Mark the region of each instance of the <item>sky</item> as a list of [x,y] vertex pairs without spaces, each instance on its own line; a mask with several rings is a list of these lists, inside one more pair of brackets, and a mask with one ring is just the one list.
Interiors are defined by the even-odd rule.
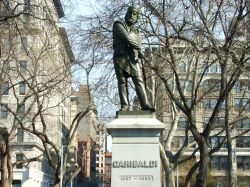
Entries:
[[[75,17],[82,15],[89,15],[94,13],[93,7],[93,3],[94,5],[98,5],[95,0],[61,0],[63,5],[64,5],[64,11],[66,16],[64,17],[68,18],[67,17],[73,20],[74,20]],[[82,83],[86,83],[85,73],[84,73],[80,71],[78,72],[76,72],[74,76],[73,74],[73,78],[74,78],[81,81]],[[112,139],[110,135],[107,138],[107,147],[108,151],[112,151]],[[68,25],[68,20],[70,19],[62,19],[61,21],[63,26],[64,25],[67,28],[69,24]],[[96,78],[94,77],[93,77],[91,78]]]
[[[61,24],[67,28],[65,29],[69,28],[70,24],[75,20],[76,20],[76,17],[80,16],[84,16],[91,15],[95,13],[96,6],[98,6],[98,3],[94,3],[97,1],[93,0],[61,0],[64,5],[65,18],[62,18],[61,20]],[[79,82],[83,84],[86,84],[86,79],[85,72],[83,71],[77,71],[73,76],[74,80]],[[93,69],[90,74],[90,76],[92,79],[91,83],[94,79],[98,79],[100,74],[100,72],[101,70],[97,68],[98,69]]]
[[67,17],[70,16],[74,16],[72,17],[79,15],[88,15],[94,13],[93,7],[99,4],[94,0],[61,0],[62,3],[64,7],[64,11]]

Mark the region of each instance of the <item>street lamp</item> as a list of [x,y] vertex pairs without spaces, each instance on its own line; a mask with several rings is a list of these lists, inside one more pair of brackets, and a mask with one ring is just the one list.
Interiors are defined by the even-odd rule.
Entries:
[[179,177],[178,164],[176,167],[176,187],[179,187]]
[[[64,153],[63,155],[64,151],[64,148],[74,148],[75,150],[75,146],[72,146],[62,145],[61,150],[61,163],[59,164],[61,164],[60,179],[60,187],[62,187],[63,183],[63,174],[64,170],[63,172],[64,160]],[[72,157],[70,161],[73,162],[71,163],[75,163],[75,165],[77,164],[77,166],[78,166],[77,162],[76,164],[75,161],[74,157],[73,159]],[[72,166],[68,163],[67,162],[67,167],[68,167]]]

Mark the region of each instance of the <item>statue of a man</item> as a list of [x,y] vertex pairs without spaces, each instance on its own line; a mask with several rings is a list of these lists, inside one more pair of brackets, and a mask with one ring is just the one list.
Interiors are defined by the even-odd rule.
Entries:
[[129,107],[128,106],[129,101],[128,100],[128,78],[131,77],[134,84],[137,95],[139,99],[142,110],[146,110],[155,111],[155,110],[149,103],[147,97],[140,67],[139,62],[142,56],[141,51],[140,53],[141,40],[138,29],[135,26],[138,20],[139,14],[139,9],[133,6],[129,6],[127,12],[125,16],[125,21],[115,21],[113,25],[113,41],[114,57],[113,55],[114,66],[118,82],[118,88],[120,100],[121,107],[120,111],[128,111]]

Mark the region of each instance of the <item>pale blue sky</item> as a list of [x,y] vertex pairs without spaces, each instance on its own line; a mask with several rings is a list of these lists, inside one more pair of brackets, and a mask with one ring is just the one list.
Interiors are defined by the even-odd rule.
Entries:
[[[62,23],[66,28],[68,25],[68,21],[71,20],[75,20],[73,19],[77,16],[84,15],[89,15],[94,13],[94,8],[95,10],[97,5],[98,7],[98,5],[97,1],[93,0],[61,0],[64,5],[64,12],[65,10],[66,19],[61,19]],[[72,76],[79,81],[84,84],[86,84],[86,80],[85,75],[86,74],[81,71],[79,71]],[[112,141],[111,136],[106,137],[108,138],[107,145],[108,151],[111,151],[112,149]],[[92,76],[90,77],[94,78],[96,77]],[[97,73],[92,73],[95,74]],[[75,3],[72,3],[73,2]]]

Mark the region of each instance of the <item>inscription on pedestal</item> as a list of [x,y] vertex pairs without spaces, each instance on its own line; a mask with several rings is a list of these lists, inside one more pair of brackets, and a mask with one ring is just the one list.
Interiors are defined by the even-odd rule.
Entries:
[[112,167],[115,168],[152,168],[157,167],[157,161],[152,160],[148,161],[138,161],[134,160],[132,161],[113,161],[112,163]]
[[124,181],[153,181],[153,176],[151,175],[122,175],[118,177],[121,179],[119,180]]

